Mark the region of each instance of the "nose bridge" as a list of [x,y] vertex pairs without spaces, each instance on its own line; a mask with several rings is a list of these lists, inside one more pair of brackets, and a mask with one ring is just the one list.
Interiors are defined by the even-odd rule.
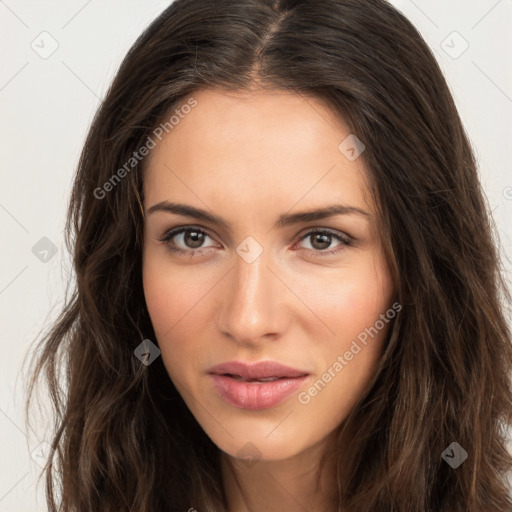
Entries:
[[[271,264],[269,251],[264,250],[254,258],[255,252],[255,247],[242,244],[238,246],[233,270],[230,274],[230,284],[224,299],[224,320],[221,326],[223,330],[238,341],[249,342],[257,341],[266,334],[277,332],[278,328],[276,321],[279,313],[278,308],[279,298],[276,293],[276,278],[267,266]],[[248,246],[250,251],[244,251]]]

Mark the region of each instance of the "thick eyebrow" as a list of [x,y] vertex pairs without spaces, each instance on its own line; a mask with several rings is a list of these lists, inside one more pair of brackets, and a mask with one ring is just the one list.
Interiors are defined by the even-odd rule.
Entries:
[[[369,213],[357,207],[336,204],[317,209],[288,214],[281,214],[273,228],[280,228],[296,224],[325,219],[337,215],[357,214],[366,217],[371,217]],[[181,203],[176,203],[167,201],[163,201],[150,207],[148,211],[148,216],[158,211],[190,217],[216,225],[231,230],[229,222],[222,218],[205,210]]]

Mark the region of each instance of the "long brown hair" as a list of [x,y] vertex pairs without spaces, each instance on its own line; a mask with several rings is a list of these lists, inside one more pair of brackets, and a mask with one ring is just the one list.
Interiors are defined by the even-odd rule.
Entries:
[[[155,128],[190,95],[206,86],[235,92],[255,87],[281,89],[325,100],[365,145],[364,157],[380,219],[380,226],[402,310],[393,323],[376,376],[337,432],[329,453],[337,454],[338,510],[377,512],[447,511],[501,512],[512,509],[506,478],[512,463],[506,444],[506,431],[512,420],[511,372],[512,368],[511,334],[505,313],[512,300],[501,273],[496,231],[479,181],[473,152],[446,83],[432,52],[412,24],[397,10],[383,0],[176,0],[146,29],[127,54],[90,128],[76,173],[66,226],[66,246],[73,255],[76,285],[59,318],[39,343],[28,395],[42,376],[48,384],[56,414],[53,449],[46,471],[48,507],[53,511],[169,511],[173,510],[226,511],[217,449],[191,414],[166,372],[160,357],[148,367],[134,357],[134,349],[146,338],[156,341],[143,296],[141,262],[143,233],[142,184],[144,161],[129,160],[155,133]],[[455,469],[441,455],[455,442],[466,451],[467,459]]]

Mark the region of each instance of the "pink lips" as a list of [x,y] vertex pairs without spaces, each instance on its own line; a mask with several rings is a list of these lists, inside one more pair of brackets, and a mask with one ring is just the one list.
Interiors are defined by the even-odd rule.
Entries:
[[252,364],[233,361],[213,366],[207,372],[212,376],[216,389],[226,402],[238,408],[257,410],[271,408],[283,401],[301,386],[309,374],[304,371],[285,366],[273,361],[264,361]]

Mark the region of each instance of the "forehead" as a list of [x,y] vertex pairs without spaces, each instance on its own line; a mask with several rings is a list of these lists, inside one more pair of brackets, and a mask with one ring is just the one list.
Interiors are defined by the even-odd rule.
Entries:
[[[291,209],[296,202],[301,201],[303,206],[318,205],[333,201],[348,203],[368,209],[368,199],[365,195],[366,173],[362,157],[351,162],[339,149],[339,145],[351,134],[349,128],[325,103],[314,97],[283,91],[229,92],[207,89],[190,95],[198,104],[179,117],[179,121],[162,138],[148,156],[144,178],[144,197],[149,205],[161,201],[182,199],[184,195],[194,203],[201,202],[212,207],[229,199],[233,208],[244,205],[246,213],[262,214],[256,208],[258,203],[267,209],[278,199],[280,211],[285,201]],[[189,98],[185,98],[179,105],[184,105]]]

